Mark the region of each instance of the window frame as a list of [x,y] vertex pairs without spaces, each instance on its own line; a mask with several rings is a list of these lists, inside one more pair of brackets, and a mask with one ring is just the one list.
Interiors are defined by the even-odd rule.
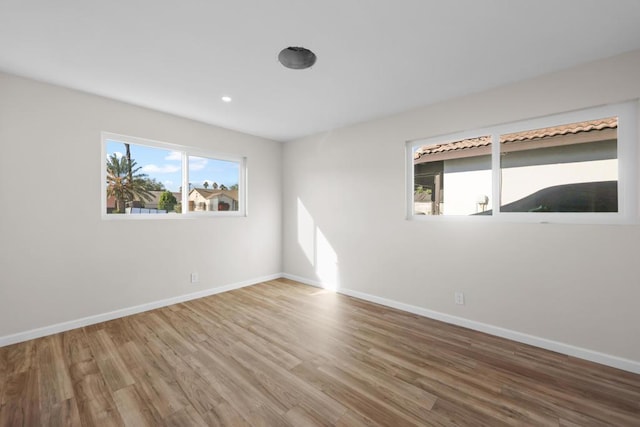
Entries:
[[[638,158],[638,100],[589,108],[476,129],[415,140],[406,142],[406,183],[405,187],[406,201],[406,216],[407,220],[428,221],[489,221],[535,223],[590,224],[633,224],[638,222],[638,187],[637,176]],[[618,184],[618,212],[500,212],[501,185],[500,135],[563,125],[614,116],[618,118],[617,136]],[[417,147],[437,144],[446,141],[457,141],[476,137],[480,135],[491,135],[491,168],[492,186],[491,215],[414,215],[414,165],[413,152]]]
[[[248,216],[247,201],[247,157],[234,155],[223,154],[210,150],[137,137],[102,131],[101,136],[101,219],[106,220],[164,220],[225,217],[244,217]],[[142,214],[128,215],[124,214],[116,215],[107,213],[106,165],[107,159],[107,141],[114,141],[152,148],[180,152],[182,157],[181,164],[182,171],[181,182],[181,188],[189,188],[189,169],[188,160],[191,156],[239,163],[238,190],[238,211],[189,211],[189,191],[182,191],[180,202],[182,207],[182,212],[178,214]]]

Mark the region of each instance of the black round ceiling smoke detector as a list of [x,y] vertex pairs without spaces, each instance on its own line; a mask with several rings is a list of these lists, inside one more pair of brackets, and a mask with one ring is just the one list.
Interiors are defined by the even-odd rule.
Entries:
[[291,69],[305,69],[314,65],[317,59],[315,54],[311,51],[303,47],[287,47],[280,52],[278,56],[279,62],[284,66]]

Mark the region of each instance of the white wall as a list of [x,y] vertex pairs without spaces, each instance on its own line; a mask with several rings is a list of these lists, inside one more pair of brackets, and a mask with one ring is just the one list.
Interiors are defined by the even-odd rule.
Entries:
[[534,165],[502,169],[501,204],[505,205],[512,202],[517,201],[538,191],[552,186],[576,183],[580,183],[604,181],[618,181],[618,160],[608,160],[598,160],[575,163]]
[[[534,224],[446,221],[409,221],[405,219],[405,142],[498,124],[640,97],[640,51],[394,116],[330,132],[284,144],[284,271],[290,275],[322,283],[318,257],[334,269],[332,283],[345,289],[483,323],[640,363],[640,226]],[[465,291],[466,306],[455,306],[453,296],[455,291]]]
[[443,181],[444,203],[440,206],[444,215],[468,215],[480,212],[477,202],[483,195],[489,199],[484,209],[491,209],[491,204],[493,200],[492,191],[492,181],[491,160],[490,156],[483,156],[449,160],[444,162],[444,174]]
[[[38,328],[204,290],[258,279],[281,272],[281,170],[282,144],[102,98],[0,73],[0,267],[0,338]],[[100,131],[105,131],[209,149],[217,152],[248,157],[249,178],[248,217],[203,218],[184,220],[106,221],[101,219],[100,200]],[[189,284],[189,272],[199,272],[200,282],[195,285]]]
[[[445,221],[429,222],[405,221],[405,141],[640,97],[640,55],[639,51],[586,66],[285,144],[283,152],[281,144],[113,101],[0,73],[0,333],[0,337],[194,292],[253,280],[282,271],[311,280],[600,352],[640,363],[640,261],[640,226],[529,224]],[[100,134],[101,130],[205,148],[249,157],[249,217],[163,221],[103,221],[100,215]],[[453,290],[465,291],[467,305],[453,305]],[[200,285],[187,283],[191,271],[200,273]]]

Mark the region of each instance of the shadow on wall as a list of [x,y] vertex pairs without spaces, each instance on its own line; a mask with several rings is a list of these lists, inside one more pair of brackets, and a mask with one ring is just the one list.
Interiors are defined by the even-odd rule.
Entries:
[[337,254],[332,246],[320,229],[316,226],[313,218],[300,199],[298,197],[297,204],[297,234],[298,244],[305,255],[309,263],[313,267],[317,280],[327,289],[336,291],[339,287],[339,279],[338,258]]

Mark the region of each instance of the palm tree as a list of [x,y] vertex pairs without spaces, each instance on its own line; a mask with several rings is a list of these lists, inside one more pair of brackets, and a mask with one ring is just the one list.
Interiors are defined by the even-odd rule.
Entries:
[[203,184],[203,186],[206,190],[209,186],[209,185],[207,181],[206,180]]
[[119,213],[124,213],[125,204],[136,199],[150,201],[153,197],[149,187],[147,174],[137,173],[142,167],[138,167],[135,160],[130,160],[125,156],[118,157],[116,154],[112,154],[107,160],[106,171],[107,169],[107,196],[116,198],[116,211]]

